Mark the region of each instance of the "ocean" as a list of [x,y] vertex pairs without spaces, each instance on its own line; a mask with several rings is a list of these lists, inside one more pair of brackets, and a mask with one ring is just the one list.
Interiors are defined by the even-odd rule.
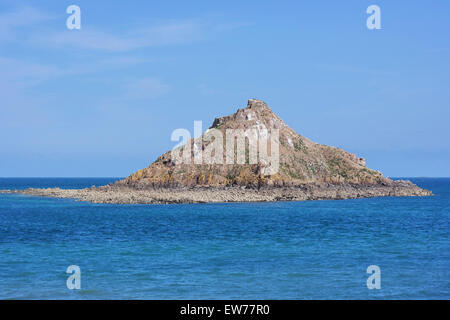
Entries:
[[[0,299],[450,299],[450,178],[412,178],[413,182],[434,192],[434,197],[356,199],[352,200],[263,203],[142,205],[93,204],[67,199],[44,198],[13,194],[0,194]],[[0,178],[0,189],[18,189],[32,187],[80,188],[108,184],[116,178]],[[79,265],[81,289],[68,290],[66,282],[70,274],[65,272],[70,265]],[[380,268],[380,289],[367,289],[367,268],[373,264]]]

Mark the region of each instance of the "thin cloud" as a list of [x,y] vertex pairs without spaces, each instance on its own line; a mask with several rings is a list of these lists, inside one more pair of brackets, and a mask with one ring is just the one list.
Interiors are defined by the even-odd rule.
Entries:
[[16,9],[12,11],[6,12],[0,14],[0,40],[5,41],[17,40],[15,32],[16,31],[21,28],[30,26],[54,19],[55,17],[49,14],[43,12],[32,7],[26,6],[16,8]]
[[53,77],[62,75],[62,70],[56,67],[52,66],[44,65],[23,60],[13,59],[12,58],[0,57],[0,79],[14,83],[21,86],[21,87],[25,87],[37,84],[45,80]]
[[211,18],[171,20],[148,26],[126,30],[106,31],[101,28],[90,25],[82,25],[81,30],[68,30],[63,27],[56,32],[48,26],[47,22],[56,19],[61,19],[61,15],[50,14],[28,6],[23,6],[11,11],[0,14],[0,42],[13,41],[35,46],[62,49],[73,48],[97,51],[118,52],[128,52],[136,49],[163,46],[189,44],[214,38],[223,33],[232,31],[249,25],[249,23],[229,22],[220,22],[216,19]]
[[75,63],[64,69],[62,71],[64,75],[77,75],[94,74],[105,71],[117,70],[134,66],[141,64],[150,63],[154,61],[152,58],[147,58],[127,56],[128,57],[115,57],[97,60],[92,61],[87,63]]
[[210,38],[215,34],[224,30],[229,30],[241,25],[231,25],[227,28],[222,25],[216,25],[206,22],[200,22],[193,20],[176,21],[141,29],[133,30],[122,34],[110,33],[100,30],[86,27],[76,31],[64,31],[52,34],[44,37],[40,36],[33,39],[34,43],[47,44],[54,47],[65,48],[77,48],[117,52],[125,52],[143,48],[172,45],[188,44]]
[[74,63],[66,67],[62,67],[32,62],[22,59],[17,59],[0,56],[0,80],[2,79],[9,82],[14,83],[19,87],[23,88],[37,85],[47,80],[66,76],[95,74],[100,72],[120,69],[144,63],[152,62],[153,59],[136,57],[116,57],[98,60],[87,63]]

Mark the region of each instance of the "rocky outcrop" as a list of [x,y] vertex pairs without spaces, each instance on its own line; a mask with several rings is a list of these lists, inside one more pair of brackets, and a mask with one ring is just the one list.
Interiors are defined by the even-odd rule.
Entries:
[[244,187],[224,187],[220,188],[200,186],[191,188],[151,189],[141,190],[132,188],[113,186],[70,190],[57,188],[17,190],[12,191],[6,190],[0,192],[7,193],[17,193],[38,196],[43,196],[61,198],[69,198],[96,203],[127,204],[167,204],[186,203],[251,202],[293,201],[316,200],[335,200],[392,196],[430,196],[431,192],[420,188],[408,181],[393,181],[389,184],[371,185],[333,184],[309,184],[293,187],[278,187],[255,189]]
[[[222,164],[175,163],[172,159],[170,151],[161,156],[147,168],[143,169],[116,183],[116,185],[140,189],[151,188],[162,188],[205,186],[218,187],[245,186],[251,188],[300,186],[306,184],[319,184],[323,183],[340,184],[346,183],[355,184],[374,185],[382,183],[389,183],[391,180],[382,176],[380,172],[367,168],[365,159],[356,156],[341,149],[316,143],[297,133],[283,122],[262,100],[250,99],[246,108],[238,109],[235,114],[215,119],[210,129],[220,130],[224,138],[228,129],[256,130],[259,135],[270,135],[270,130],[278,129],[279,161],[278,170],[273,173],[266,173],[264,164],[260,162],[251,164],[249,160],[249,143],[248,138],[245,145],[246,157],[244,164],[225,164],[226,142],[223,137],[223,160]],[[196,148],[205,150],[205,135],[197,139],[191,139],[188,143],[192,159]]]
[[[147,168],[140,170],[126,178],[111,185],[78,190],[46,189],[30,189],[23,191],[4,191],[4,192],[77,199],[98,203],[178,203],[276,201],[300,200],[339,199],[390,196],[427,196],[433,194],[407,181],[395,181],[383,176],[380,172],[367,168],[365,159],[341,149],[316,143],[297,133],[283,122],[262,100],[250,99],[246,108],[238,109],[236,113],[215,119],[212,125],[201,137],[189,140],[186,144],[176,150],[182,158],[174,158],[170,151],[162,155]],[[255,150],[259,152],[267,147],[267,155],[279,151],[276,158],[261,157],[260,153],[253,157]],[[240,161],[238,139],[243,138],[242,149],[243,155]],[[240,132],[231,140],[227,140],[230,132]],[[227,145],[236,139],[236,146],[227,150]],[[204,162],[207,154],[214,158],[213,162]],[[221,140],[220,148],[213,148]],[[261,139],[268,142],[260,144]]]
[[7,193],[18,193],[36,196],[77,199],[94,203],[141,204],[164,203],[194,203],[217,202],[251,202],[284,201],[323,200],[335,200],[394,196],[398,197],[419,196],[430,196],[431,192],[420,188],[408,181],[393,181],[387,184],[372,185],[338,184],[309,184],[293,187],[262,188],[258,190],[245,187],[225,187],[219,188],[200,186],[191,188],[155,189],[140,190],[132,188],[113,186],[107,186],[95,188],[77,189],[70,190],[57,188],[17,190],[4,190],[0,192]]

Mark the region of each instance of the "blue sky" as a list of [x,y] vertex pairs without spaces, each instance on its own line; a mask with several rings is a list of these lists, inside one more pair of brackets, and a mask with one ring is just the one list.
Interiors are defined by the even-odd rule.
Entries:
[[[160,154],[177,144],[169,139],[175,128],[186,128],[193,132],[193,120],[203,120],[205,128],[217,117],[233,113],[251,98],[263,99],[289,125],[301,134],[317,142],[343,148],[367,159],[368,166],[381,171],[388,176],[450,176],[450,58],[450,1],[443,1],[189,1],[0,1],[0,177],[85,176],[125,176],[150,164]],[[81,8],[82,30],[68,30],[66,7],[75,3]],[[381,9],[381,30],[368,30],[366,7],[376,3]]]

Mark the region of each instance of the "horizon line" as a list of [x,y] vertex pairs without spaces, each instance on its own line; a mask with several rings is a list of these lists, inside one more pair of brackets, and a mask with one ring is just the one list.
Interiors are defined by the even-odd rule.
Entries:
[[[77,178],[82,179],[102,178],[109,179],[123,179],[127,177],[127,176],[120,177],[116,176],[22,176],[24,177],[18,176],[2,176],[0,179],[42,179],[46,178],[65,179],[73,179]],[[392,179],[411,178],[450,178],[450,176],[389,176],[385,178],[389,178]]]

